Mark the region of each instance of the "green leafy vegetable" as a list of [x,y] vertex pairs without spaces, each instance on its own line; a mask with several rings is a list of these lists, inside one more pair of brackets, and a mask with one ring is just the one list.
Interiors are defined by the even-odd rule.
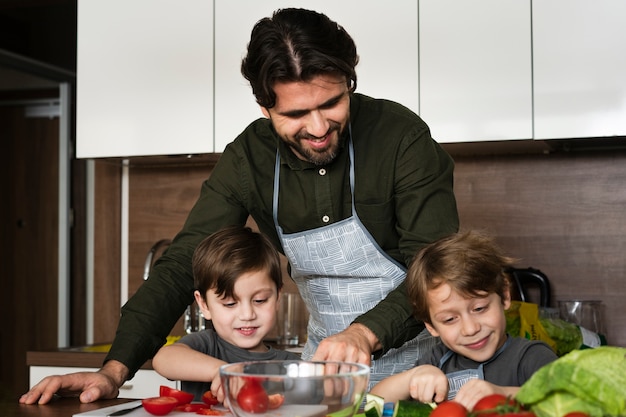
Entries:
[[600,417],[604,415],[619,416],[626,414],[626,348],[602,346],[594,349],[575,350],[538,370],[521,388],[516,397],[518,401],[529,407],[540,417],[561,416],[571,411],[584,411],[593,416]]

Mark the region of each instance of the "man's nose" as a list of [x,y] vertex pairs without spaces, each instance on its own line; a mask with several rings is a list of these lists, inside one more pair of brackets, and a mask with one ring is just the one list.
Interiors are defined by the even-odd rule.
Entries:
[[325,116],[323,111],[315,110],[310,113],[306,129],[309,134],[318,138],[320,138],[326,135],[330,127],[330,124]]

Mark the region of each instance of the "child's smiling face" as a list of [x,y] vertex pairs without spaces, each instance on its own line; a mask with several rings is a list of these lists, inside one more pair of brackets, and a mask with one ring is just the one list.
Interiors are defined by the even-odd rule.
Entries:
[[483,297],[468,297],[459,293],[449,285],[444,283],[434,289],[428,291],[428,304],[432,323],[426,323],[426,327],[433,336],[439,336],[446,346],[457,353],[478,362],[488,361],[504,343],[506,339],[506,322],[504,310],[510,306],[510,295],[507,290],[505,300],[495,293],[485,293]]
[[266,351],[267,347],[263,343],[264,338],[274,328],[278,306],[279,295],[276,285],[266,270],[247,272],[238,277],[234,285],[233,298],[227,297],[223,298],[219,296],[211,289],[206,292],[206,303],[196,290],[195,297],[205,318],[212,321],[213,327],[221,338],[238,347],[252,351]]

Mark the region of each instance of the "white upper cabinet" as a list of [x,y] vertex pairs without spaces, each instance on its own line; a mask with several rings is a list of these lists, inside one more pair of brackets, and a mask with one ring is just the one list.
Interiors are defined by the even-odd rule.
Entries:
[[420,108],[420,115],[431,128],[432,136],[440,143],[497,140],[532,139],[531,21],[530,0],[419,0]]
[[91,0],[78,2],[77,87],[77,158],[206,153],[214,151],[213,134],[213,5],[212,0]]
[[626,0],[542,0],[533,2],[534,105],[535,139],[619,136],[626,136]]
[[287,7],[301,7],[315,10],[323,13],[343,26],[354,39],[360,59],[357,69],[357,91],[374,97],[390,99],[402,103],[417,113],[419,109],[418,70],[417,4],[416,0],[396,0],[383,4],[377,0],[294,0],[290,1],[270,0],[215,0],[215,124],[216,152],[220,152],[252,121],[263,116],[259,107],[256,103],[248,83],[243,77],[240,70],[241,60],[245,54],[252,28],[259,19],[271,16],[274,10]]

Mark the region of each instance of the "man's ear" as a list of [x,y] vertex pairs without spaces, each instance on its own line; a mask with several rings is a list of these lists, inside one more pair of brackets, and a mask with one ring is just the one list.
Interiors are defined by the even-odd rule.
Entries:
[[426,322],[424,322],[426,328],[430,334],[434,337],[438,337],[439,335],[439,334],[434,327],[430,324]]
[[209,309],[204,298],[201,293],[197,290],[194,291],[194,296],[195,300],[199,307],[206,321],[207,320],[211,320],[211,314]]
[[261,109],[262,113],[266,118],[271,119],[270,114],[267,108],[262,106],[261,105]]

